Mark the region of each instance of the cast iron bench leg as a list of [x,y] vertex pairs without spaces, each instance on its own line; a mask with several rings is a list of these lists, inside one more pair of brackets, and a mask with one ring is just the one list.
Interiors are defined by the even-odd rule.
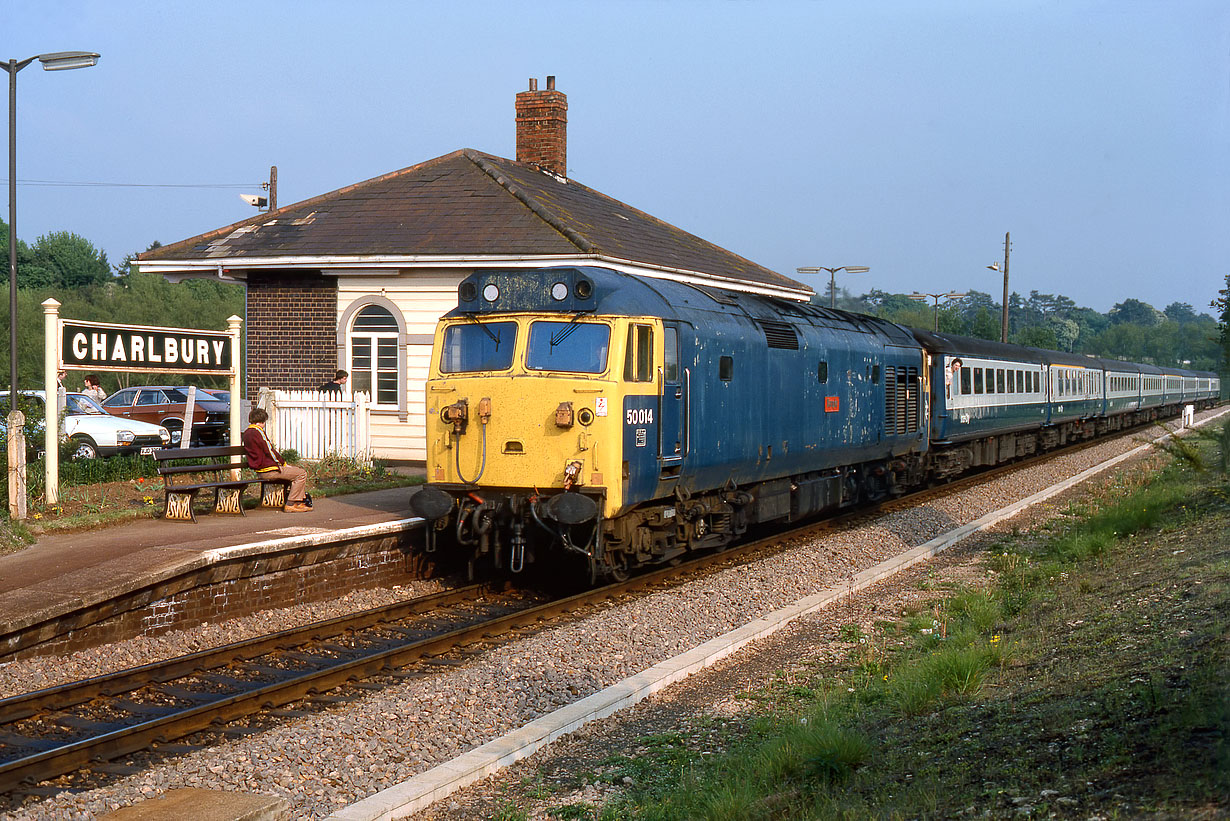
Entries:
[[232,487],[221,487],[215,488],[215,513],[238,515],[246,515],[243,509],[242,498],[246,484]]
[[173,521],[196,522],[193,507],[193,503],[197,490],[179,491],[172,489],[166,489],[165,496],[164,519]]
[[281,480],[274,480],[272,481],[262,481],[261,488],[261,508],[281,508],[285,506],[288,483]]

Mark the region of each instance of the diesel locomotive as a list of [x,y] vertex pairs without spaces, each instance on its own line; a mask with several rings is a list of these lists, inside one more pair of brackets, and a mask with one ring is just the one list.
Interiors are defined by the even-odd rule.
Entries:
[[590,267],[478,271],[459,284],[458,307],[440,320],[426,392],[428,484],[410,498],[413,512],[427,521],[425,550],[464,557],[472,574],[486,569],[515,573],[536,562],[576,562],[592,580],[624,577],[635,568],[674,560],[687,552],[725,547],[755,523],[795,521],[903,492],[910,487],[990,465],[1216,400],[1221,389],[1215,374],[1170,370],[917,331],[877,318],[768,297]]

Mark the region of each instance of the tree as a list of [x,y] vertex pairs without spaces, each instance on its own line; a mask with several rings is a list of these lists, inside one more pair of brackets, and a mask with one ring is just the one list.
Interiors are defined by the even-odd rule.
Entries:
[[1018,344],[1042,349],[1053,350],[1059,346],[1054,330],[1045,326],[1035,325],[1022,329],[1013,340]]
[[1187,323],[1196,321],[1198,317],[1193,308],[1190,304],[1175,302],[1168,306],[1164,311],[1165,316],[1172,321],[1180,323]]
[[1115,324],[1128,323],[1150,327],[1157,324],[1157,312],[1151,305],[1135,299],[1128,299],[1113,306],[1109,314],[1111,322]]
[[32,263],[23,270],[19,264],[19,286],[30,288],[76,288],[104,283],[110,280],[111,272],[105,252],[100,251],[84,238],[67,231],[51,232],[39,238],[32,250]]
[[1218,311],[1219,320],[1218,325],[1222,359],[1220,371],[1224,374],[1230,374],[1230,274],[1226,274],[1225,279],[1225,287],[1218,292],[1219,296],[1210,303],[1210,307]]

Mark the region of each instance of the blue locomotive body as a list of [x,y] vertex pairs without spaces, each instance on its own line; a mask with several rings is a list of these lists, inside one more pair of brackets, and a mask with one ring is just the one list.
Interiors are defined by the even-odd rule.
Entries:
[[797,520],[1085,438],[1177,412],[1182,404],[1213,404],[1221,389],[1215,374],[1163,369],[908,329],[877,318],[767,297],[633,275],[601,267],[476,272],[459,286],[459,307],[441,320],[428,388],[430,484],[411,498],[415,512],[430,520],[429,550],[443,537],[470,560],[513,569],[560,554],[584,556],[592,579],[620,576],[634,567],[668,561],[687,551],[724,546],[754,523]]

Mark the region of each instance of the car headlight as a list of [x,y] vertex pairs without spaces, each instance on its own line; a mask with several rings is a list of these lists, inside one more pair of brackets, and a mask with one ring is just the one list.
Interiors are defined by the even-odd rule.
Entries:
[[158,429],[160,438],[163,444],[169,444],[171,439],[169,431],[164,427],[160,426]]
[[117,433],[117,442],[120,444],[131,444],[135,438],[134,432],[127,430],[119,430]]

